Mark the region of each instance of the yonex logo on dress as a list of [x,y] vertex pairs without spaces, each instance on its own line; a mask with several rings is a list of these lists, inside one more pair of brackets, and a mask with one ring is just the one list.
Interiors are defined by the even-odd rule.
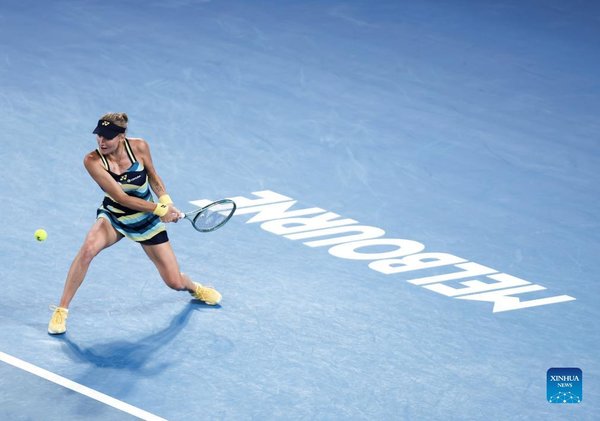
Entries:
[[[245,223],[261,222],[262,229],[291,240],[309,240],[302,243],[309,247],[329,247],[328,251],[331,255],[344,259],[369,261],[368,267],[381,274],[404,278],[406,282],[455,299],[472,301],[491,302],[495,313],[573,301],[574,297],[562,295],[521,300],[522,294],[546,290],[545,287],[454,255],[441,252],[425,252],[425,245],[415,240],[392,238],[383,238],[385,231],[380,228],[362,224],[352,219],[341,219],[339,215],[317,207],[290,210],[298,201],[269,190],[251,193],[258,198],[249,198],[241,196],[230,198],[238,204],[235,215],[256,214]],[[191,201],[193,205],[204,206],[212,201],[206,199]],[[417,270],[420,276],[411,275]],[[438,271],[432,274],[431,269]]]

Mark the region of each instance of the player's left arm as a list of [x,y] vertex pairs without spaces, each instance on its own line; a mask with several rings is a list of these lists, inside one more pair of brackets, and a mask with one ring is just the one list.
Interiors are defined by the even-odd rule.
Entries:
[[[129,139],[132,148],[137,159],[141,161],[147,173],[150,186],[155,195],[159,198],[167,194],[167,191],[164,183],[161,177],[159,176],[153,163],[149,145],[144,139],[139,138],[137,139]],[[179,210],[172,205],[174,211],[179,212]]]

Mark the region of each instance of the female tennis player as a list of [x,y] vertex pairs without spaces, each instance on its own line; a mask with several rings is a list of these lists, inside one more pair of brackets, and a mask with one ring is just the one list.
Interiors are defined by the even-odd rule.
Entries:
[[[124,237],[139,243],[155,266],[166,285],[175,290],[189,292],[193,297],[210,305],[216,305],[221,299],[220,293],[214,289],[192,281],[188,276],[180,272],[178,263],[168,238],[165,223],[178,221],[180,212],[174,205],[166,190],[164,183],[155,170],[148,144],[142,139],[125,137],[129,117],[124,113],[110,113],[102,116],[93,132],[97,138],[98,148],[85,156],[84,165],[91,176],[105,193],[104,199],[97,211],[97,218],[87,235],[68,272],[60,302],[54,309],[48,328],[48,334],[61,334],[65,332],[69,305],[83,281],[92,259],[102,250],[113,245]],[[154,202],[150,187],[159,199],[158,204]]]

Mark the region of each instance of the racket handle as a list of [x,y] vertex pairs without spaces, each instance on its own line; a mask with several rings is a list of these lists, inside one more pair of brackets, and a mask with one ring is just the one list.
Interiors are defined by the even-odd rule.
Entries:
[[184,214],[186,213],[180,212],[179,215],[179,219],[184,219],[186,215]]

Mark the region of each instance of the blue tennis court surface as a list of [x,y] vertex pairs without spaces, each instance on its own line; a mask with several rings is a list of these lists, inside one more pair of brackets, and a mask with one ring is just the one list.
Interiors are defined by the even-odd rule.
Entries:
[[[593,1],[277,1],[24,1],[0,5],[0,160],[2,297],[0,351],[0,419],[30,420],[79,419],[367,419],[371,420],[474,419],[597,419],[600,412],[599,314],[600,169],[600,7]],[[58,304],[67,270],[94,219],[103,194],[82,166],[83,155],[97,147],[92,131],[101,114],[122,110],[130,115],[129,136],[147,139],[157,168],[177,206],[186,211],[207,200],[235,197],[240,211],[224,228],[209,234],[196,233],[186,220],[168,228],[182,270],[198,281],[214,285],[224,296],[221,306],[206,306],[167,288],[139,245],[124,240],[97,256],[70,308],[68,330],[61,338],[46,334],[50,304]],[[550,368],[580,368],[583,379],[563,379],[563,383],[582,382],[581,403],[549,403],[547,373]],[[37,227],[47,229],[48,240],[39,244],[32,236]]]

